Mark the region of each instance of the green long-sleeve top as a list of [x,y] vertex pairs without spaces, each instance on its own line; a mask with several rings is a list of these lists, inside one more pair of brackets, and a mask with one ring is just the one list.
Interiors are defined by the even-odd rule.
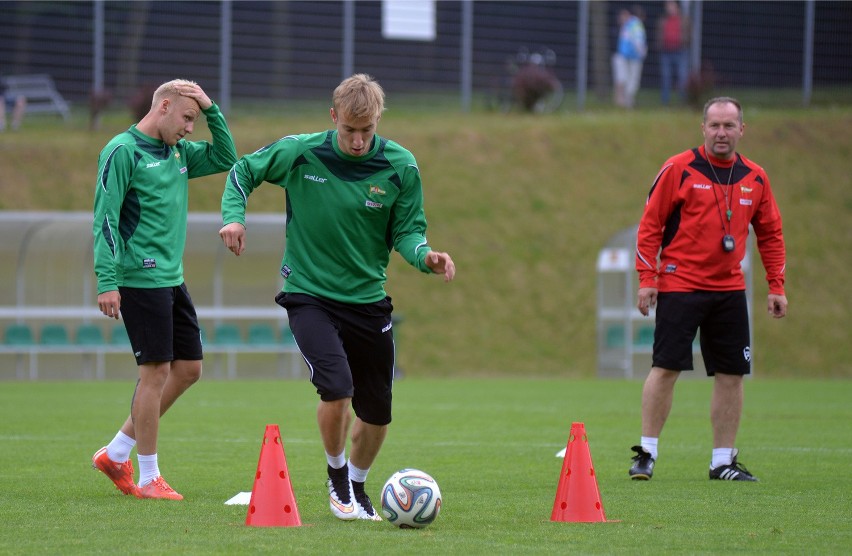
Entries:
[[222,200],[223,224],[236,222],[245,225],[245,211],[249,195],[265,181],[284,188],[286,192],[286,246],[280,270],[285,279],[283,291],[308,294],[341,302],[358,304],[375,302],[385,297],[386,270],[392,248],[398,251],[408,263],[423,272],[431,272],[423,261],[430,250],[425,235],[426,227],[420,174],[413,154],[394,142],[375,135],[370,152],[360,157],[349,156],[339,149],[335,129],[317,133],[287,136],[239,160],[228,174]]
[[183,283],[183,255],[185,246],[188,205],[188,179],[226,171],[236,162],[237,156],[234,141],[219,107],[215,104],[204,111],[213,142],[180,140],[172,147],[139,131],[135,125],[112,139],[100,153],[94,199],[93,233],[94,237],[94,267],[98,282],[98,293],[115,290],[120,286],[143,288],[173,287]]

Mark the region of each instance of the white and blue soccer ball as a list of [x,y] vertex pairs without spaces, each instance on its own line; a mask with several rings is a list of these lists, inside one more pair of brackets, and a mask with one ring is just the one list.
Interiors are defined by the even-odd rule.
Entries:
[[428,473],[415,469],[407,468],[396,472],[388,479],[383,488],[381,498],[382,513],[387,521],[401,528],[424,528],[433,522],[439,515],[442,503],[442,496],[438,484]]

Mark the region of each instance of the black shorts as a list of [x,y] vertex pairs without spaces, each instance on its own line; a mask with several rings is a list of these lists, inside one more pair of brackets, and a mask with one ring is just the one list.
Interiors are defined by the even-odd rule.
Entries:
[[392,327],[392,303],[389,297],[375,303],[365,304],[347,304],[303,294],[281,292],[276,297],[276,302],[287,310],[290,328],[310,371],[310,379],[323,401],[351,398],[354,412],[363,422],[374,425],[385,425],[391,422],[392,391],[395,351]]
[[203,359],[200,330],[195,309],[185,284],[175,287],[153,288],[141,288],[119,287],[121,298],[121,313],[138,366],[153,362],[164,362],[178,360],[199,360]]
[[693,370],[692,344],[697,333],[700,329],[700,346],[708,377],[717,373],[743,375],[750,373],[751,359],[747,299],[744,291],[697,291],[693,292],[663,292],[658,295],[656,311],[656,326],[654,335],[653,366],[673,370]]

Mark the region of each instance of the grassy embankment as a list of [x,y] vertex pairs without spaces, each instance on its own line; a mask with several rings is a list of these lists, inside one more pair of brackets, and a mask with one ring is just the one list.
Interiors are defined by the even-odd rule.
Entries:
[[[685,111],[662,111],[562,113],[551,117],[486,114],[430,113],[391,106],[380,125],[380,133],[398,141],[416,153],[424,180],[430,244],[453,255],[458,267],[457,281],[450,285],[417,274],[394,255],[387,287],[406,323],[400,329],[400,360],[407,373],[421,375],[498,374],[589,377],[595,374],[595,264],[597,252],[613,234],[637,222],[651,181],[667,156],[701,143],[699,114]],[[850,173],[852,109],[748,110],[741,152],[767,168],[784,217],[788,254],[789,318],[774,322],[762,312],[766,288],[759,262],[755,276],[755,362],[761,376],[852,377],[848,320],[852,306],[846,283],[852,260],[852,177]],[[109,138],[131,124],[127,113],[120,110],[105,117],[100,131],[90,132],[81,113],[66,127],[49,118],[30,118],[21,131],[0,136],[0,210],[89,210],[98,151]],[[235,110],[229,119],[241,154],[248,153],[282,135],[324,129],[330,122],[322,105],[302,111],[255,112]],[[191,193],[191,210],[217,212],[224,175],[204,179]],[[282,211],[283,195],[274,187],[264,187],[250,200],[250,211]],[[202,125],[194,138],[210,136]]]

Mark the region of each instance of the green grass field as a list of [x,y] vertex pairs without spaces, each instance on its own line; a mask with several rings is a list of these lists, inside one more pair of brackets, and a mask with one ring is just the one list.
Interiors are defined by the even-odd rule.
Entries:
[[[747,382],[745,411],[739,438],[742,462],[762,480],[754,485],[708,481],[710,446],[709,411],[710,379],[688,380],[678,384],[673,412],[662,438],[660,458],[652,482],[629,481],[630,446],[638,441],[640,381],[481,379],[458,380],[407,378],[395,384],[395,420],[367,484],[373,499],[389,474],[404,466],[420,467],[433,475],[443,490],[444,506],[439,519],[426,530],[399,530],[386,523],[338,522],[327,509],[324,458],[315,423],[316,394],[306,381],[202,381],[187,393],[161,422],[160,467],[171,484],[187,498],[182,502],[144,501],[122,496],[105,477],[90,468],[91,454],[112,438],[128,407],[133,382],[6,382],[0,389],[0,554],[128,553],[133,554],[248,554],[271,553],[334,554],[514,554],[725,554],[844,554],[852,544],[852,477],[849,473],[852,382],[755,378]],[[261,528],[244,526],[247,508],[223,504],[237,492],[251,490],[265,424],[280,426],[289,471],[303,527]],[[562,463],[554,454],[564,447],[573,421],[584,422],[608,523],[553,523],[550,518]]]

